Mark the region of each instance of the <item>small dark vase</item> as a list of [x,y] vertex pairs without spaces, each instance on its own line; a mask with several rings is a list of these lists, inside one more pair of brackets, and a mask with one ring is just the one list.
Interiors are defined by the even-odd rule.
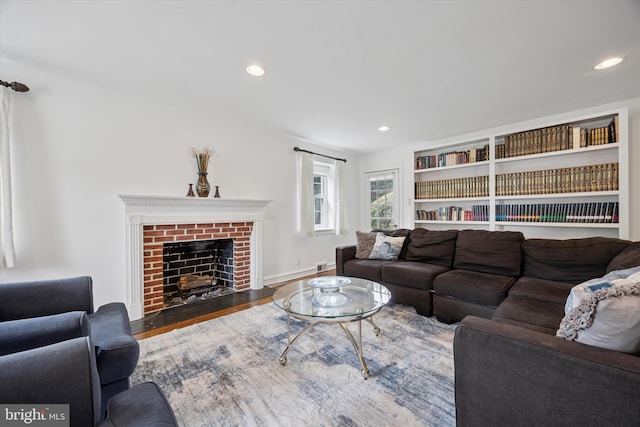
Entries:
[[219,186],[215,186],[215,191],[214,198],[220,198],[219,190]]
[[210,185],[207,179],[207,173],[198,173],[199,177],[198,181],[196,185],[196,191],[199,197],[208,197],[208,196],[210,192]]
[[195,194],[193,190],[193,184],[190,183],[189,186],[188,192],[186,196],[189,197],[195,197]]

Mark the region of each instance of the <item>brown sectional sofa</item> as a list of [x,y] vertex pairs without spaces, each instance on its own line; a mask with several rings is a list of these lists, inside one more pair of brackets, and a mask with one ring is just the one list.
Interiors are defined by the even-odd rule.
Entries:
[[620,269],[625,265],[631,266],[640,265],[640,244],[621,239],[598,237],[562,240],[546,239],[525,239],[522,233],[505,231],[460,230],[434,231],[419,228],[414,230],[402,229],[384,233],[390,236],[405,236],[404,245],[397,260],[356,259],[356,245],[336,248],[336,271],[338,275],[366,278],[381,283],[390,289],[393,301],[413,306],[421,315],[433,315],[445,323],[458,322],[468,315],[521,322],[522,326],[554,333],[564,314],[564,305],[572,287],[587,280],[601,276],[614,269]]
[[611,271],[640,266],[640,242],[600,237],[561,240],[547,239],[525,239],[521,233],[468,230],[448,232],[417,230],[396,230],[388,234],[406,235],[405,246],[397,261],[355,259],[355,246],[336,249],[336,269],[338,275],[362,277],[380,282],[390,289],[393,301],[414,306],[423,315],[435,314],[438,319],[447,322],[460,322],[456,329],[454,341],[456,415],[458,427],[507,425],[530,426],[548,425],[561,426],[635,426],[640,424],[640,357],[570,341],[554,336],[564,316],[564,307],[572,287],[587,280],[600,277]]

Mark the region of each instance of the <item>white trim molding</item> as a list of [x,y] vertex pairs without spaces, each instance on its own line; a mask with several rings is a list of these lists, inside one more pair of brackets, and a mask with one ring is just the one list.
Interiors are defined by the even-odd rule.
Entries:
[[208,198],[154,196],[136,195],[118,195],[125,205],[125,265],[126,303],[131,320],[143,318],[143,287],[144,283],[143,266],[143,231],[145,225],[252,221],[253,227],[250,242],[251,283],[249,289],[262,289],[264,285],[262,263],[264,208],[271,201],[265,200]]

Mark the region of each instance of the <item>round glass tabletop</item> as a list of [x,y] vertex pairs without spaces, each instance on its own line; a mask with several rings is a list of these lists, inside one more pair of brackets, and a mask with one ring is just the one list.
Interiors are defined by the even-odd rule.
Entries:
[[374,314],[389,301],[391,295],[389,290],[379,283],[364,279],[350,277],[332,276],[323,276],[309,280],[302,280],[288,284],[278,288],[273,296],[274,304],[296,317],[326,319],[335,319],[339,321],[346,321],[367,317]]

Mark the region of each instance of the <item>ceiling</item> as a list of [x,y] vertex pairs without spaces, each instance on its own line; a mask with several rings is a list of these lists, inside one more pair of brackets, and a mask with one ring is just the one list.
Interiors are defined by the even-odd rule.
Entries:
[[[0,65],[12,63],[56,73],[107,89],[160,101],[169,99],[179,108],[202,109],[223,108],[270,125],[291,136],[354,153],[370,153],[543,116],[640,97],[640,0],[436,1],[184,1],[156,0],[118,1],[0,0]],[[627,59],[615,68],[596,73],[591,67],[610,55],[622,55]],[[244,70],[249,63],[259,63],[268,70],[262,78],[250,77]],[[1,79],[26,83],[34,90],[42,90],[38,81],[26,81],[24,75],[0,75]],[[384,133],[376,131],[383,123],[392,129]]]

